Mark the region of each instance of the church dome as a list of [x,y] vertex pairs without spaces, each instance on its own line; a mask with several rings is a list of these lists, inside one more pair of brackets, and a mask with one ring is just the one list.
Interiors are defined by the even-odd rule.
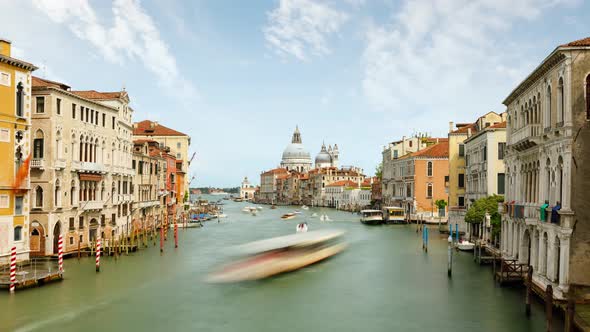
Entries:
[[311,158],[309,152],[306,151],[304,145],[302,144],[301,137],[298,127],[297,126],[293,135],[292,142],[287,146],[283,152],[281,165],[288,169],[303,170],[307,170],[311,164]]
[[287,146],[283,152],[282,157],[283,160],[292,159],[311,159],[310,156],[309,152],[306,151],[302,143],[292,143]]
[[315,159],[315,161],[316,165],[323,164],[331,164],[332,162],[332,158],[331,156],[326,149],[325,145],[322,145],[321,151],[318,154]]

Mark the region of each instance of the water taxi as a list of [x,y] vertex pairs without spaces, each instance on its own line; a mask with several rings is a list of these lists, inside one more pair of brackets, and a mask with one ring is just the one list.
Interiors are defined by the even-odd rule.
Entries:
[[346,248],[346,244],[342,241],[344,232],[337,230],[320,230],[316,231],[304,232],[254,242],[234,248],[241,257],[235,261],[222,267],[208,276],[207,280],[210,282],[223,283],[256,280],[296,270],[323,260],[337,254]]
[[372,225],[377,225],[383,223],[383,216],[382,211],[378,210],[362,210],[361,213],[362,216],[360,220],[363,224]]
[[383,210],[383,218],[385,222],[385,223],[389,224],[406,223],[406,219],[405,212],[404,208],[400,207],[384,207]]
[[281,216],[281,219],[286,220],[292,219],[296,217],[296,214],[294,213],[288,213]]

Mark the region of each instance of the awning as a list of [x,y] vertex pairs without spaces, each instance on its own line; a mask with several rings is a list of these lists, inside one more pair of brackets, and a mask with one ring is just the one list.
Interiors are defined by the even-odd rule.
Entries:
[[82,181],[93,181],[98,182],[102,180],[102,175],[96,174],[91,174],[81,173],[83,174],[79,174],[79,179]]

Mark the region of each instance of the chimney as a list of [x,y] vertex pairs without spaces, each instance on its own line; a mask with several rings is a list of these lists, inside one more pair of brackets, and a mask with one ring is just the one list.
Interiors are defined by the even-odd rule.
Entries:
[[0,38],[0,55],[6,56],[9,57],[11,56],[11,41],[8,40],[3,38]]
[[138,124],[137,123],[133,123],[133,129],[137,129],[138,128]]
[[454,122],[452,121],[450,121],[449,124],[449,133],[453,131],[454,126]]
[[436,144],[440,143],[439,142],[439,138],[436,138]]
[[154,127],[157,127],[159,125],[158,121],[153,121]]
[[467,130],[467,134],[469,138],[470,137],[472,133],[471,130],[470,126]]
[[155,125],[155,123],[154,122],[150,122],[150,129],[154,129]]

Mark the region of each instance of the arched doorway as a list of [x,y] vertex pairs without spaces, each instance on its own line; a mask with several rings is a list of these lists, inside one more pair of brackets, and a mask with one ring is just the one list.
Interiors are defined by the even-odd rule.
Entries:
[[527,266],[532,264],[531,263],[531,240],[530,233],[528,229],[525,229],[523,233],[523,238],[522,240],[520,249],[521,253],[519,256],[521,257],[521,263],[526,263]]
[[556,236],[554,242],[554,257],[553,261],[555,274],[554,282],[559,283],[560,281],[560,258],[561,254],[560,249],[560,240],[558,236]]
[[548,237],[546,232],[543,232],[541,246],[539,261],[540,269],[540,274],[542,275],[546,275],[547,269],[547,265],[548,241]]
[[59,236],[61,233],[61,223],[59,220],[55,225],[53,231],[53,254],[58,254],[58,248]]
[[30,227],[31,231],[30,240],[30,256],[43,256],[45,253],[45,233],[43,228],[38,221],[33,221]]
[[93,242],[94,241],[95,241],[97,236],[98,222],[95,218],[92,218],[89,225],[89,241]]

